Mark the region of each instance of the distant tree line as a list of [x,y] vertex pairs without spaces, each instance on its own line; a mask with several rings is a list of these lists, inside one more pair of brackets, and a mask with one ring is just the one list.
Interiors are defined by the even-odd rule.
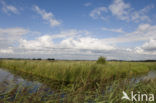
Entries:
[[115,61],[128,62],[156,62],[156,60],[107,60],[110,61]]
[[[9,60],[44,60],[41,58],[31,58],[33,59],[29,58],[0,58],[2,61],[2,59]],[[48,59],[43,59],[46,60],[55,60],[55,58],[46,58]]]
[[[0,58],[1,61],[2,59],[9,60],[46,60],[53,61],[56,59],[54,58],[49,58],[45,59],[39,58]],[[127,62],[156,62],[156,60],[117,60],[114,59],[110,60],[106,60],[109,61],[114,61]],[[97,61],[97,63],[104,63],[105,65],[106,59],[105,57],[99,57]],[[83,60],[73,60],[76,61],[81,61]],[[85,60],[82,61],[86,61],[87,60]],[[91,59],[90,61],[92,61]],[[69,61],[70,61],[70,60],[69,59]]]
[[56,60],[53,58],[49,58],[46,60]]

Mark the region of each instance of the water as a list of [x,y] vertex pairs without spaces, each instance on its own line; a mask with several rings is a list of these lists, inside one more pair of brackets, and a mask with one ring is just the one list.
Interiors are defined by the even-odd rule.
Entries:
[[5,92],[9,91],[12,87],[19,85],[17,86],[25,88],[23,87],[29,87],[30,92],[35,92],[39,89],[38,88],[45,86],[47,86],[37,81],[32,81],[26,80],[19,76],[12,74],[6,70],[0,68],[0,94],[1,92]]
[[[38,88],[42,87],[46,87],[46,88],[51,89],[47,87],[47,85],[44,84],[37,81],[30,81],[22,78],[22,77],[15,75],[11,73],[6,70],[0,68],[0,92],[5,91],[3,90],[7,90],[12,87],[16,85],[20,85],[24,87],[31,87],[31,92],[36,92]],[[147,73],[147,74],[132,78],[131,81],[137,83],[141,81],[144,81],[154,79],[156,78],[156,70],[152,70]]]
[[132,78],[131,81],[132,82],[138,83],[142,81],[147,81],[151,80],[156,79],[156,70],[152,70],[147,73],[147,74],[136,77]]

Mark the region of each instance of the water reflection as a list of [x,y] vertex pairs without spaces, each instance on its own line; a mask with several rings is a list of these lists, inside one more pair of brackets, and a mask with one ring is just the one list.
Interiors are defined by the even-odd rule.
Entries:
[[19,85],[24,88],[25,87],[31,87],[30,90],[30,92],[36,92],[38,88],[41,88],[39,87],[43,86],[43,84],[36,81],[31,81],[25,80],[22,78],[18,76],[14,75],[7,71],[2,69],[0,69],[0,92],[4,92],[5,90],[5,92],[9,90],[11,88],[17,85]]
[[156,79],[156,70],[152,70],[147,73],[147,74],[136,77],[133,78],[132,77],[131,82],[138,83],[142,81],[147,81]]

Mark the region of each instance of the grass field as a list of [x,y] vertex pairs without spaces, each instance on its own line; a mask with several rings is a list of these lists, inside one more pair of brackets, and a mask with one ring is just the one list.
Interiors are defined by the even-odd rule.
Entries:
[[[156,70],[156,62],[107,62],[104,64],[97,64],[96,61],[59,61],[37,60],[0,60],[0,68],[4,68],[14,73],[22,76],[24,75],[28,77],[36,79],[49,85],[53,88],[55,84],[55,89],[58,89],[62,91],[62,90],[68,92],[67,97],[62,99],[64,100],[62,101],[68,101],[65,103],[82,103],[86,101],[86,102],[90,100],[95,102],[108,103],[112,103],[116,102],[117,103],[121,102],[122,91],[124,90],[128,92],[132,90],[138,90],[144,92],[151,92],[156,93],[156,80],[148,81],[144,81],[137,83],[133,85],[131,84],[130,79],[137,76],[148,73],[151,69]],[[39,92],[34,95],[34,94],[29,95],[31,94],[23,93],[26,95],[21,95],[13,94],[17,96],[16,97],[15,102],[25,100],[25,103],[26,103],[30,100],[36,102],[42,101],[41,100],[41,96],[40,92]],[[50,96],[50,95],[46,98],[48,98],[47,103],[56,103],[61,99],[57,98],[60,96]],[[11,92],[12,94],[16,89],[17,88],[13,88],[8,94],[6,97],[7,99]],[[127,101],[124,102],[127,103]],[[23,92],[25,91],[24,89]],[[102,92],[105,91],[104,93]]]

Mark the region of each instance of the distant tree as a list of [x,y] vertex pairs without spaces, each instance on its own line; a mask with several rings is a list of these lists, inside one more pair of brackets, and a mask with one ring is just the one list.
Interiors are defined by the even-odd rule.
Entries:
[[100,56],[96,62],[98,64],[105,64],[106,62],[106,58],[102,56]]
[[34,57],[32,60],[36,60]]
[[41,58],[37,58],[36,60],[43,60]]
[[40,58],[34,58],[31,60],[43,60]]
[[52,61],[56,59],[52,58],[49,58],[46,60],[52,60]]

